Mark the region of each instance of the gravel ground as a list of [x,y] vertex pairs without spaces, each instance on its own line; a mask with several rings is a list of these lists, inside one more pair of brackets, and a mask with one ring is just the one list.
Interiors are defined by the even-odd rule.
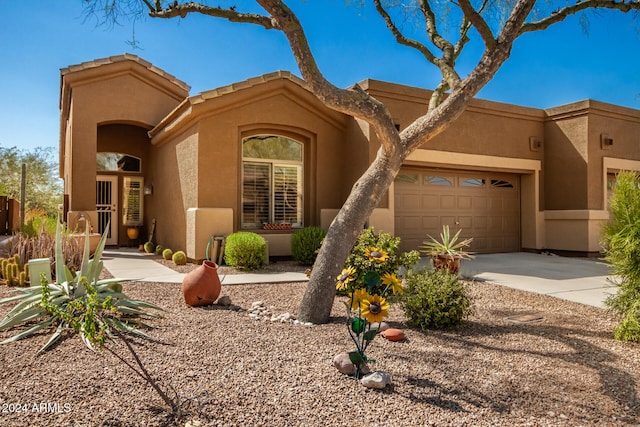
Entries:
[[[405,329],[407,339],[396,343],[377,336],[367,353],[378,361],[372,367],[392,374],[393,386],[381,391],[366,389],[359,382],[337,372],[331,365],[334,355],[354,349],[347,335],[342,301],[336,298],[330,323],[314,327],[251,319],[246,311],[254,301],[262,301],[276,314],[295,313],[306,283],[223,286],[222,294],[231,297],[231,307],[190,308],[183,303],[179,285],[159,283],[124,283],[124,291],[132,297],[147,300],[165,308],[162,319],[151,320],[153,341],[135,341],[135,348],[151,373],[166,387],[172,387],[185,402],[185,415],[178,420],[169,418],[158,395],[107,352],[92,353],[75,337],[69,337],[43,356],[33,357],[52,331],[16,343],[0,346],[2,381],[0,387],[0,426],[159,426],[163,425],[240,426],[624,426],[640,425],[640,345],[619,343],[611,338],[613,319],[604,310],[476,281],[469,285],[474,298],[475,313],[460,330],[443,332],[421,331],[406,327],[404,315],[398,305],[391,306],[389,324]],[[506,317],[532,313],[543,316],[543,322],[527,324],[507,323]],[[0,286],[0,297],[11,295],[13,290]],[[0,305],[0,315],[4,315],[11,307]],[[16,332],[1,331],[0,340]],[[274,263],[270,268],[285,268]]]

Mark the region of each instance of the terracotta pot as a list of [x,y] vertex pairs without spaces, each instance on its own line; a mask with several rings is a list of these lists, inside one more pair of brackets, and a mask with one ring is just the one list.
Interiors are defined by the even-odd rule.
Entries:
[[139,229],[135,227],[130,227],[128,228],[127,229],[127,235],[129,239],[134,240],[138,238],[139,234]]
[[218,297],[221,291],[221,283],[217,271],[218,265],[212,261],[204,260],[201,266],[187,274],[183,280],[182,285],[182,290],[185,301],[185,303],[191,306],[203,306],[213,304]]
[[459,271],[462,257],[458,256],[454,256],[446,254],[438,254],[433,256],[433,261],[435,269],[447,269],[452,273],[456,273]]

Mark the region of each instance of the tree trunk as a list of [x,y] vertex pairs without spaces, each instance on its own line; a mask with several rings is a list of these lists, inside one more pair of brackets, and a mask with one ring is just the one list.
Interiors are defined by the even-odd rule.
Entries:
[[300,306],[298,316],[300,320],[317,324],[328,323],[335,295],[335,288],[336,278],[344,267],[345,262],[356,240],[370,215],[388,189],[400,168],[403,158],[397,154],[390,155],[381,149],[378,153],[376,158],[367,170],[356,183],[347,199],[329,228],[320,252],[313,267],[312,274]]

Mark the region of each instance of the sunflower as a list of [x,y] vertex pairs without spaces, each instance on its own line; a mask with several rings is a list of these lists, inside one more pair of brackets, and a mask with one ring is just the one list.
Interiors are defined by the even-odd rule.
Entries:
[[363,301],[370,297],[371,296],[367,293],[366,289],[361,288],[356,290],[351,294],[350,299],[351,307],[353,310],[357,310],[360,306],[362,301]]
[[367,247],[364,251],[365,256],[371,261],[376,261],[374,262],[381,263],[387,261],[389,257],[388,253],[382,249],[375,247]]
[[385,273],[382,279],[382,284],[386,286],[388,290],[391,289],[392,293],[394,294],[403,293],[403,286],[401,280],[397,277],[395,273]]
[[378,295],[368,295],[367,298],[362,300],[360,304],[361,314],[365,319],[371,323],[382,322],[385,317],[388,316],[388,309],[390,308],[390,304],[386,300],[386,299]]
[[345,290],[348,283],[354,280],[354,276],[356,272],[353,267],[349,267],[342,270],[341,274],[337,276],[336,290],[340,291]]

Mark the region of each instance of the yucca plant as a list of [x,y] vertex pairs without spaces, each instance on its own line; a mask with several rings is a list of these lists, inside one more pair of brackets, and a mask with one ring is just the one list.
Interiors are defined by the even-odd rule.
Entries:
[[[127,333],[147,337],[139,328],[147,326],[140,319],[147,317],[158,317],[157,313],[148,310],[162,310],[157,305],[130,298],[122,292],[122,287],[119,283],[126,279],[99,279],[103,264],[100,258],[106,241],[107,227],[96,249],[93,259],[90,259],[90,252],[88,230],[86,235],[82,262],[79,270],[73,274],[64,262],[61,227],[58,223],[56,235],[55,283],[47,283],[44,279],[40,285],[34,284],[30,287],[17,289],[19,294],[0,300],[0,304],[16,303],[15,307],[0,321],[0,330],[23,326],[22,331],[0,343],[6,344],[28,337],[45,328],[56,327],[55,332],[38,352],[39,354],[49,349],[62,335],[65,330],[75,329],[69,317],[63,313],[73,312],[72,306],[91,298],[105,310],[99,319],[105,323],[102,327],[108,332],[110,327],[122,333]],[[89,331],[79,327],[78,332],[85,344],[92,349],[94,343]]]

